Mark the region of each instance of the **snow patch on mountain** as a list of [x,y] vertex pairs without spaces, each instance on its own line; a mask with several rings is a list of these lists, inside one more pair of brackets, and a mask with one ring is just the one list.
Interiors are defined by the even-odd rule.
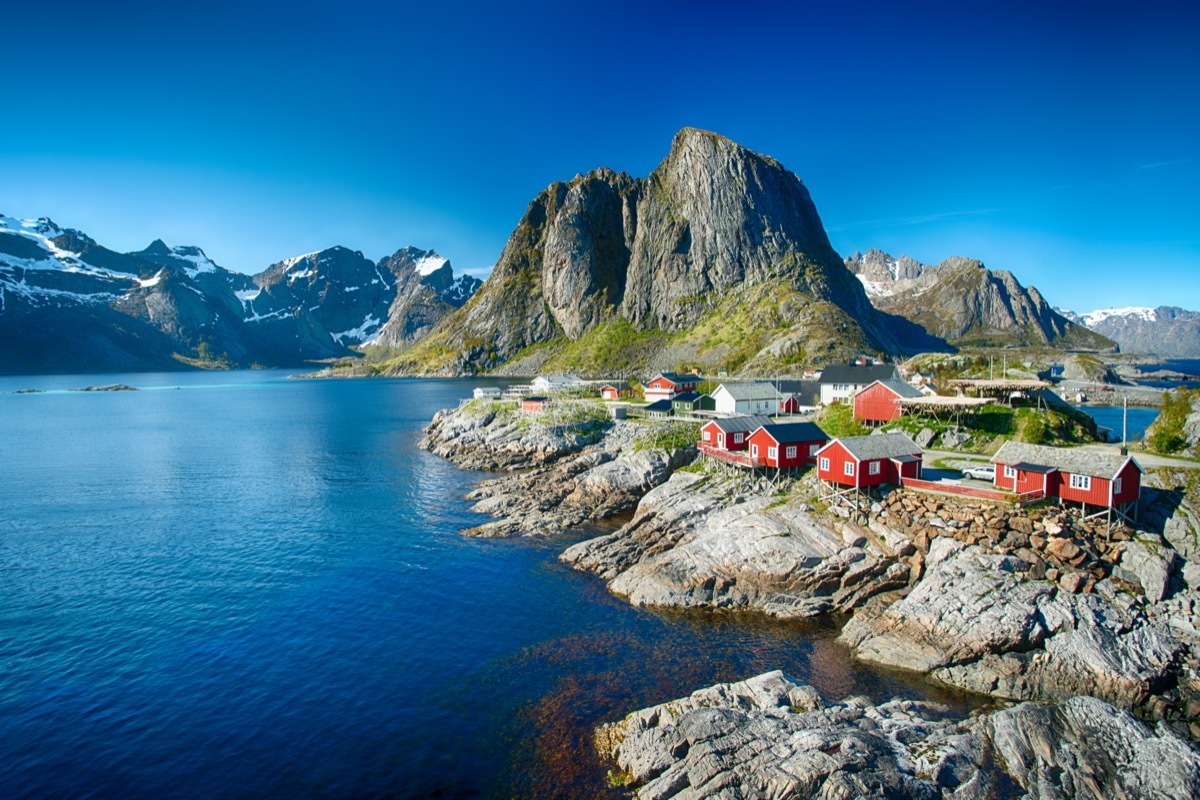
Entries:
[[348,339],[350,343],[359,344],[364,342],[369,339],[375,328],[380,327],[381,321],[373,315],[368,315],[361,325],[353,329],[339,333],[332,333],[331,335],[334,340],[343,345],[347,344]]
[[1134,318],[1149,322],[1155,322],[1157,318],[1156,309],[1147,307],[1126,307],[1097,310],[1080,315],[1086,327],[1092,328],[1108,319],[1117,317]]
[[[877,297],[893,296],[893,290],[880,281],[874,281],[870,279],[863,274],[859,273],[856,276],[863,285],[868,296]],[[896,262],[892,262],[893,272],[893,278],[895,275],[895,270]]]
[[427,276],[440,269],[448,262],[448,259],[439,256],[434,253],[430,253],[417,261],[414,266],[415,271],[422,276]]

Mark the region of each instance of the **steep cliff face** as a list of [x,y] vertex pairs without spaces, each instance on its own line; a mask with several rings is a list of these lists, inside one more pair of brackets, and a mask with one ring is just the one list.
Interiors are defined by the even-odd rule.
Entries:
[[904,256],[896,259],[876,249],[863,254],[856,253],[845,261],[848,270],[858,276],[876,307],[881,311],[904,318],[925,328],[929,333],[955,344],[1070,345],[1103,349],[1112,347],[1113,343],[1056,313],[1034,287],[1023,287],[1010,272],[988,270],[981,261],[962,257],[951,257],[936,265],[926,265]]
[[[825,328],[820,358],[838,358],[864,350],[896,351],[897,341],[831,246],[809,194],[798,178],[773,159],[752,152],[716,134],[689,128],[678,132],[666,159],[645,180],[603,168],[547,188],[530,204],[508,242],[490,278],[465,308],[441,322],[425,341],[393,362],[396,371],[456,371],[494,368],[532,345],[550,342],[575,343],[614,329],[656,335],[655,348],[646,349],[645,364],[664,363],[655,356],[735,369],[753,365],[760,351],[774,364],[789,358],[814,357],[800,345],[811,324]],[[758,309],[730,303],[758,289],[763,305],[784,309],[767,328],[754,330],[755,349],[733,352],[720,340],[723,321],[735,325],[745,320],[727,318],[728,313],[755,314]],[[811,303],[820,307],[821,314],[806,314]],[[708,333],[699,339],[692,333],[700,326]]]
[[1156,308],[1142,307],[1130,307],[1099,310],[1080,315],[1069,311],[1060,312],[1066,317],[1118,343],[1123,352],[1155,355],[1166,358],[1189,359],[1200,358],[1200,313],[1176,307],[1160,306]]

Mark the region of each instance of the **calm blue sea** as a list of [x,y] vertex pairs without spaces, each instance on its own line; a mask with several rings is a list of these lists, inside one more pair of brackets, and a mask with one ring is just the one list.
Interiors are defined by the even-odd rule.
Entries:
[[[851,662],[829,623],[805,626],[752,617],[640,612],[609,596],[599,580],[564,568],[555,558],[568,541],[482,541],[459,536],[462,527],[480,522],[461,498],[479,478],[416,449],[420,429],[435,411],[470,392],[468,382],[406,380],[296,381],[281,371],[0,378],[0,798],[599,797],[610,793],[589,738],[594,724],[711,684],[781,667],[829,695],[930,696],[931,690],[915,678],[874,671]],[[120,381],[140,388],[131,393],[72,393],[69,388]],[[21,387],[51,390],[40,394],[12,394]],[[968,701],[940,696],[961,712]]]
[[[1163,369],[1170,370],[1191,376],[1200,376],[1200,359],[1167,359],[1160,363],[1139,365],[1138,370],[1142,372],[1151,372]],[[1182,387],[1189,388],[1200,388],[1200,378],[1184,381],[1143,381],[1143,385],[1167,389],[1174,389]]]
[[[1092,416],[1099,426],[1110,428],[1115,441],[1120,439],[1125,422],[1124,411],[1121,406],[1100,406],[1086,405],[1073,407]],[[1159,408],[1129,407],[1127,418],[1127,441],[1132,442],[1139,442],[1159,414]]]

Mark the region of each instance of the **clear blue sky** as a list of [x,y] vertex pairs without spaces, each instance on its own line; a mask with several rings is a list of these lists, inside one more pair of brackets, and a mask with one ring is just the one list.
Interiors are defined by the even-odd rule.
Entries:
[[198,244],[226,267],[253,273],[284,257],[340,243],[376,259],[408,244],[435,249],[472,272],[492,265],[529,200],[549,183],[602,165],[644,176],[665,156],[673,133],[685,124],[710,129],[779,159],[806,182],[839,253],[876,247],[931,263],[953,254],[973,256],[1039,287],[1052,303],[1082,311],[1105,306],[1174,304],[1200,310],[1200,3],[906,3],[358,3],[225,4],[13,3],[1,13],[6,67],[0,117],[0,214],[53,217],[118,250],[140,249],[158,236],[172,244]]

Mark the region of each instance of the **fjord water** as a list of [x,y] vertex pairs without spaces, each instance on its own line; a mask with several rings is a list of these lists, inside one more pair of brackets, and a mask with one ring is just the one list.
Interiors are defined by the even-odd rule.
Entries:
[[[463,472],[415,447],[430,415],[470,392],[470,382],[405,380],[299,381],[275,372],[0,378],[0,797],[588,797],[609,792],[588,734],[596,723],[712,684],[778,668],[814,683],[828,696],[929,696],[917,680],[873,672],[851,662],[829,625],[805,626],[730,615],[661,615],[629,608],[592,577],[575,573],[556,562],[565,541],[471,539],[458,531],[479,521],[462,497],[484,475]],[[97,383],[128,383],[140,392],[78,393],[64,390]]]

